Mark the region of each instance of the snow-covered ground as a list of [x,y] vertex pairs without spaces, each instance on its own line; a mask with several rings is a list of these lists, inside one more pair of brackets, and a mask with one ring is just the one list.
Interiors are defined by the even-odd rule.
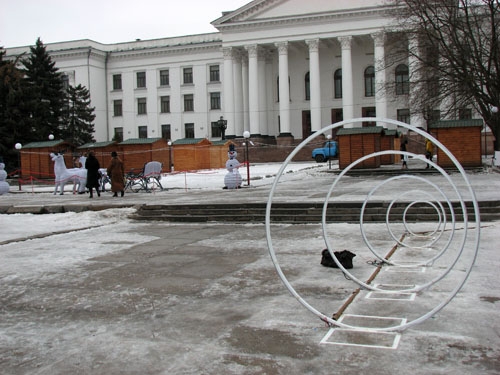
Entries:
[[[395,194],[429,185],[431,190],[442,189],[455,195],[454,189],[450,182],[456,183],[460,193],[465,195],[464,199],[470,199],[470,187],[478,199],[487,200],[496,200],[500,198],[500,173],[475,173],[467,176],[468,182],[458,173],[452,174],[449,181],[438,174],[423,176],[411,176],[411,168],[407,179],[394,179],[389,176],[370,176],[358,178],[344,177],[340,180],[331,199],[348,200],[363,200],[374,186],[381,185],[372,193],[374,198],[388,200],[394,199]],[[127,211],[123,211],[123,215],[115,212],[91,212],[52,214],[49,221],[45,216],[23,214],[9,215],[0,215],[0,241],[21,237],[27,233],[31,236],[40,233],[101,225],[115,219],[121,220],[122,216],[126,216]],[[322,198],[337,175],[326,173],[330,167],[328,163],[304,162],[295,162],[288,165],[280,178],[280,183],[284,190],[278,187],[275,193],[275,197],[297,194],[300,198],[304,191],[314,196],[316,189],[318,194]],[[224,176],[228,173],[226,169],[213,169],[188,172],[177,172],[165,174],[161,182],[169,190],[163,193],[170,198],[174,192],[178,192],[176,197],[182,198],[195,191],[200,193],[212,191],[222,192],[224,184]],[[252,195],[260,194],[265,200],[283,163],[260,163],[251,165],[249,171],[252,190]],[[12,194],[0,195],[0,203],[11,201],[14,196],[17,202],[22,202],[25,196],[30,205],[42,196],[52,197],[49,193],[53,192],[53,185],[23,185],[22,190],[26,193],[43,193],[41,194],[29,194],[19,193],[18,186],[10,186]],[[243,179],[243,186],[247,187],[247,170],[244,165],[239,171]],[[152,202],[158,198],[141,192],[136,197],[151,197]],[[331,166],[331,170],[338,170],[338,162],[334,161]],[[66,199],[76,199],[75,196],[65,194]],[[68,184],[65,191],[70,192],[73,186]],[[234,200],[234,195],[228,197]],[[55,196],[55,200],[60,198]]]
[[[218,169],[213,169],[193,171],[174,171],[171,173],[163,173],[162,182],[170,189],[198,189],[209,190],[213,189],[218,190],[224,186],[224,178],[228,171],[223,168]],[[259,186],[271,184],[274,177],[281,167],[282,163],[259,163],[257,164],[251,164],[249,168],[244,165],[238,169],[243,181],[242,185],[246,187],[249,176],[252,186]],[[329,167],[329,163],[303,162],[289,164],[284,171],[284,174],[295,173],[309,171],[323,171]],[[24,183],[22,190],[26,192],[53,192],[55,186]],[[17,185],[11,185],[9,190],[13,193],[17,193],[19,189]],[[65,187],[65,192],[71,192],[73,188],[73,184],[68,183]],[[338,170],[338,161],[334,161],[331,166],[333,170]],[[109,190],[109,183],[107,187]]]
[[[72,230],[83,228],[96,227],[116,222],[121,222],[130,213],[130,209],[121,210],[117,209],[99,212],[89,211],[77,213],[73,212],[44,216],[29,214],[0,215],[0,242],[28,236],[33,237],[41,234]],[[229,172],[225,169],[211,169],[198,171],[169,173],[164,175],[162,182],[169,190],[190,191],[206,191],[215,190],[220,191],[224,183],[224,176]],[[282,164],[278,163],[263,163],[250,166],[250,173],[251,185],[255,187],[269,186],[273,183],[274,179]],[[314,162],[308,163],[292,163],[285,169],[284,173],[299,179],[309,173],[316,171],[319,172],[327,168],[329,164],[318,164]],[[55,189],[50,185],[23,185],[22,190],[27,193],[51,193]],[[21,200],[24,194],[18,192],[18,185],[10,187],[11,192],[15,194],[16,199]],[[244,166],[239,170],[244,180],[243,185],[247,185],[247,170]],[[11,194],[0,196],[0,204],[3,199],[8,203]],[[67,184],[64,192],[71,193],[73,184]],[[31,194],[27,194],[26,198],[31,198]]]

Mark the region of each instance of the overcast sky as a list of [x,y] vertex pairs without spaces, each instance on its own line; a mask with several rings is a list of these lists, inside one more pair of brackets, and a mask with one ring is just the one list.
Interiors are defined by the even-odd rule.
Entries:
[[151,39],[214,32],[218,31],[209,23],[221,16],[223,11],[234,10],[252,1],[250,0],[145,0],[139,1],[125,0],[4,0],[1,2],[0,23],[0,46],[10,47],[34,45],[37,38],[41,38],[44,44],[71,40],[88,39],[107,44],[131,41],[137,39]]

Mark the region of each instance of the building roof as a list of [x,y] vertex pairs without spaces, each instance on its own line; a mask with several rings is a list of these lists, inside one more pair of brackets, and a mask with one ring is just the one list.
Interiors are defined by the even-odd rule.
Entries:
[[116,142],[112,141],[107,141],[103,142],[87,143],[83,145],[78,147],[78,149],[84,149],[97,148],[109,146],[114,144]]
[[447,128],[451,128],[474,127],[482,127],[484,123],[482,119],[469,119],[465,120],[442,120],[429,124],[429,129]]
[[384,135],[388,136],[392,136],[399,137],[399,134],[397,130],[395,129],[385,129],[384,134]]
[[57,146],[61,144],[67,144],[67,142],[63,140],[50,140],[52,141],[47,141],[31,142],[27,144],[22,147],[23,149],[30,148],[48,148]]
[[186,145],[197,144],[207,139],[205,138],[181,138],[183,139],[178,139],[173,142],[174,145]]
[[349,135],[370,134],[379,134],[384,132],[384,128],[381,126],[370,126],[368,127],[364,127],[346,128],[342,128],[337,131],[337,136],[342,135]]
[[221,146],[219,145],[224,145],[230,142],[230,140],[226,140],[228,139],[224,140],[220,140],[212,141],[212,144],[214,145]]
[[[62,52],[75,53],[79,51],[89,51],[90,48],[94,53],[98,51],[110,53],[116,53],[128,51],[140,50],[156,48],[163,48],[198,45],[222,42],[221,34],[217,31],[212,33],[208,33],[169,37],[143,40],[138,39],[134,41],[107,44],[88,39],[73,40],[51,43],[43,43],[50,54],[58,54]],[[22,46],[6,48],[6,58],[14,57],[24,53],[29,53],[31,45],[26,46]]]
[[130,138],[118,144],[122,145],[139,144],[151,144],[156,142],[162,139],[161,137],[156,137],[158,138]]

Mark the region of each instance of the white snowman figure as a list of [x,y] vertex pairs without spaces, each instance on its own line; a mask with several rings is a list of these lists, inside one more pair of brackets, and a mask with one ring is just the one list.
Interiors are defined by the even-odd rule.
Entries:
[[241,188],[242,178],[239,172],[239,168],[240,164],[236,157],[237,157],[237,153],[234,148],[234,144],[229,144],[228,159],[226,163],[226,168],[228,172],[224,178],[224,183],[225,185],[223,189],[236,189]]
[[7,172],[4,170],[5,166],[2,159],[0,157],[0,195],[3,195],[8,193],[10,189],[10,188],[9,184],[5,181],[7,176]]

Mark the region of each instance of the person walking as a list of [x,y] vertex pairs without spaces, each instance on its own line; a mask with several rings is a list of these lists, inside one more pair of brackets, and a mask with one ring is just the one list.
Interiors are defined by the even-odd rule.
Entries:
[[[428,139],[426,137],[425,144],[425,153],[426,159],[427,159],[432,162],[433,157],[434,147],[433,143]],[[427,169],[431,168],[430,164],[428,162],[426,168]]]
[[86,186],[89,190],[90,194],[89,198],[93,198],[93,189],[95,188],[98,196],[100,197],[100,193],[99,186],[100,188],[99,179],[99,172],[100,166],[99,162],[92,151],[90,151],[85,162],[85,169],[87,169],[87,175]]
[[[401,155],[402,165],[402,169],[408,169],[407,163],[408,161],[408,156],[407,154],[403,154]],[[403,139],[400,146],[400,151],[406,152],[407,151],[407,147],[408,141],[407,139]]]
[[123,163],[114,150],[111,154],[112,158],[107,168],[107,174],[111,180],[111,190],[114,194],[113,193],[113,197],[118,197],[117,193],[120,192],[122,198],[124,195],[124,165]]

